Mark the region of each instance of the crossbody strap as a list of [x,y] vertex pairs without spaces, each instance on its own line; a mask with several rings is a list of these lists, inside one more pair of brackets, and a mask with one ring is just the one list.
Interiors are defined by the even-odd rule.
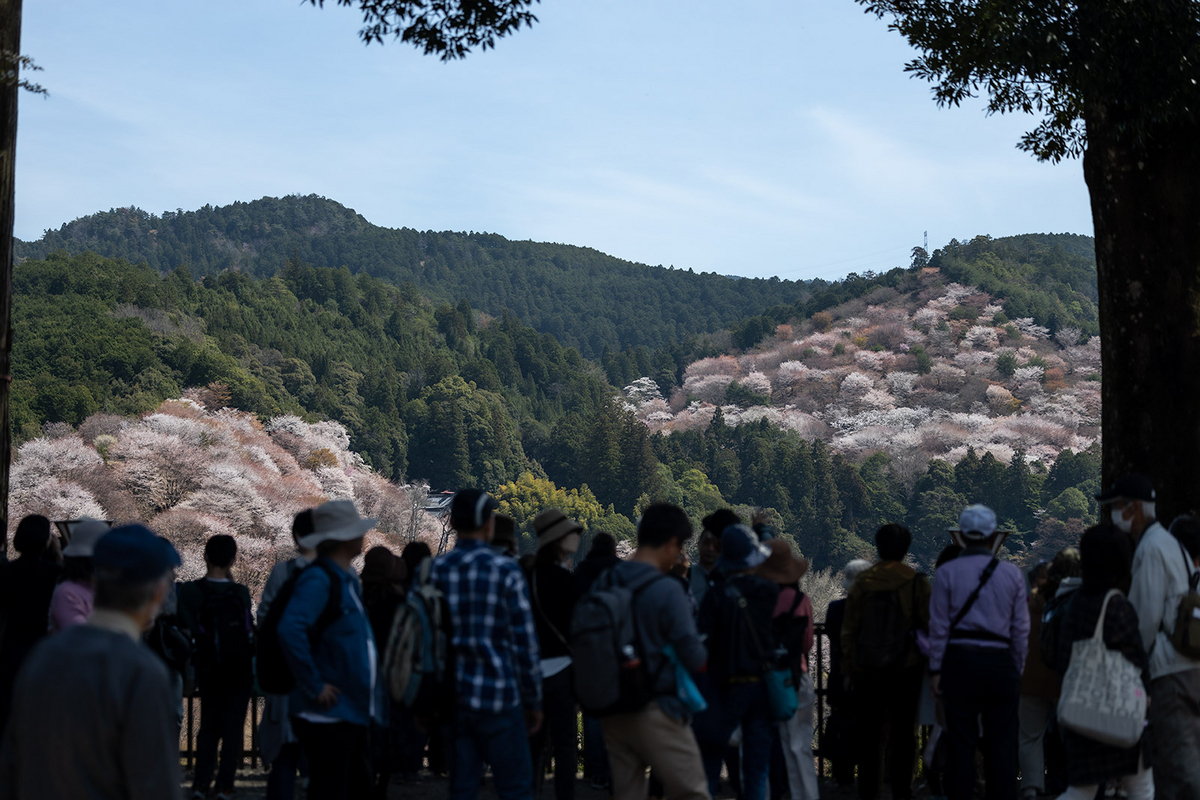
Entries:
[[546,614],[544,607],[541,602],[538,590],[538,578],[536,568],[532,575],[531,585],[532,589],[533,599],[544,621],[554,635],[567,649],[569,654],[574,654],[567,640]]
[[726,590],[732,594],[750,633],[751,639],[765,670],[770,668],[772,663],[766,654],[759,638],[748,610],[748,602],[744,595],[735,587],[727,584]]
[[952,633],[954,630],[970,611],[978,599],[982,590],[991,578],[999,564],[999,559],[993,557],[992,559],[982,572],[979,583],[960,610],[953,619],[948,630]]

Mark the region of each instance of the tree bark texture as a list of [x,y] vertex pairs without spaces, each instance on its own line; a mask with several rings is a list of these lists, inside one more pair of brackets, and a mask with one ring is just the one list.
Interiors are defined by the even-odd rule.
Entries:
[[1136,147],[1120,139],[1120,128],[1101,111],[1088,115],[1088,147],[1084,157],[1084,172],[1090,193],[1095,232],[1103,372],[1102,395],[1103,481],[1106,488],[1121,474],[1138,471],[1151,477],[1158,492],[1158,518],[1169,523],[1177,514],[1200,507],[1200,150],[1195,129],[1157,130],[1154,140]]
[[[0,385],[0,535],[0,555],[7,552],[9,473],[11,457],[11,427],[9,399],[11,385],[12,305],[13,239],[15,216],[15,161],[19,83],[19,66],[13,63],[14,74],[0,83],[0,259]],[[0,48],[6,56],[15,57],[20,54],[20,36],[22,0],[0,0]]]

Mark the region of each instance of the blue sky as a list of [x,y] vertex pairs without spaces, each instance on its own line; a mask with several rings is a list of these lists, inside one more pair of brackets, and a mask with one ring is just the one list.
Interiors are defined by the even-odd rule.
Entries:
[[34,0],[26,2],[22,48],[46,70],[34,77],[51,91],[48,99],[24,95],[19,115],[17,236],[28,239],[95,210],[134,205],[155,213],[293,193],[316,193],[340,201],[381,226],[495,232],[512,238],[584,244],[630,260],[732,274],[806,279],[901,265],[927,229],[932,247],[981,233],[1093,232],[1080,162],[1044,165],[1014,147],[1031,118],[985,116],[979,103],[960,109],[937,109],[925,84],[908,78],[901,68],[913,51],[852,0],[542,0],[538,24],[460,62],[443,63],[398,42],[366,47],[358,40],[359,15],[351,10],[283,0],[207,0],[203,2]]

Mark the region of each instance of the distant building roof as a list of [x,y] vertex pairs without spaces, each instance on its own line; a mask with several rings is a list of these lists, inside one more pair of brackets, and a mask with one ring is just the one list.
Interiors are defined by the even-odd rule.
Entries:
[[440,515],[448,512],[455,493],[451,491],[445,491],[429,495],[423,510],[434,515]]

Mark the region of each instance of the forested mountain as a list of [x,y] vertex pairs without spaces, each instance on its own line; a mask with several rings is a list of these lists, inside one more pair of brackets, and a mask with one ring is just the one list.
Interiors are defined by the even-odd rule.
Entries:
[[[249,268],[195,278],[183,267],[161,275],[154,267],[85,253],[24,260],[16,269],[13,411],[18,441],[75,435],[99,453],[95,432],[119,429],[180,395],[212,415],[228,405],[265,422],[290,415],[311,424],[334,419],[347,429],[346,449],[385,478],[428,482],[435,491],[472,483],[496,492],[522,523],[544,504],[559,503],[590,526],[628,537],[639,509],[659,498],[682,504],[694,520],[726,504],[748,514],[757,509],[822,567],[865,552],[878,524],[899,519],[914,528],[918,560],[928,564],[945,540],[944,530],[967,501],[990,502],[1015,532],[1010,549],[1029,561],[1073,537],[1096,512],[1090,498],[1098,482],[1098,356],[1085,265],[1090,239],[1033,236],[952,244],[907,268],[815,285],[804,299],[772,306],[723,330],[650,347],[603,348],[598,364],[509,314],[490,315],[463,299],[431,300],[414,286],[291,259],[269,277]],[[304,470],[330,468],[316,452],[300,457]],[[959,280],[992,281],[988,292]]]
[[465,297],[474,307],[497,317],[507,312],[588,357],[598,357],[606,346],[615,350],[641,345],[654,349],[695,334],[723,329],[778,303],[791,304],[812,294],[809,284],[775,279],[748,279],[647,266],[617,259],[589,248],[511,240],[495,234],[421,231],[378,227],[339,203],[315,196],[292,196],[154,215],[132,208],[115,209],[75,220],[33,242],[16,242],[17,258],[42,258],[59,249],[75,254],[87,251],[148,265],[163,275],[185,265],[197,279],[233,269],[259,278],[275,275],[292,258],[318,267],[347,267],[353,275],[366,274],[399,286],[411,282],[427,296],[452,302]]

